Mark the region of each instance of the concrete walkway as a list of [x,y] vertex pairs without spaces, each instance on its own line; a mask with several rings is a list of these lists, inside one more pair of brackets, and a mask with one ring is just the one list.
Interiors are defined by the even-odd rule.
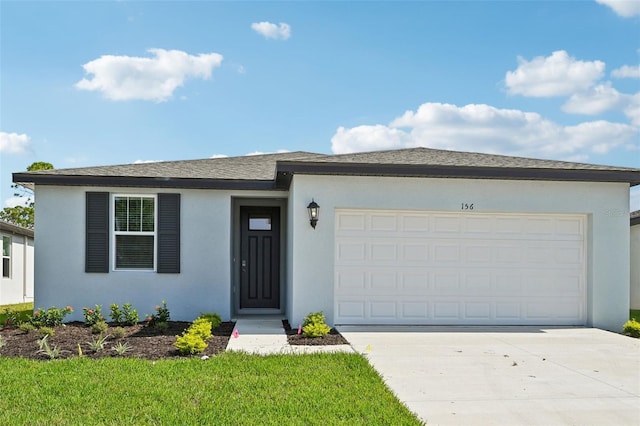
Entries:
[[243,317],[235,319],[236,323],[235,331],[229,340],[227,351],[241,351],[253,354],[265,355],[274,354],[301,354],[323,352],[354,352],[353,348],[349,345],[308,346],[300,345],[289,345],[282,323],[282,318],[271,316],[258,316],[256,317]]
[[430,425],[640,425],[640,340],[597,329],[586,328],[484,327],[337,327],[357,351],[365,355],[393,392],[411,410]]

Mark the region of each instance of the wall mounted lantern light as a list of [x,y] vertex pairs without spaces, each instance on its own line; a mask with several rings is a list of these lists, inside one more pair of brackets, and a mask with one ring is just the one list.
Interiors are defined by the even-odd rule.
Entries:
[[312,198],[312,202],[307,206],[310,222],[310,224],[315,230],[319,217],[319,211],[320,207]]

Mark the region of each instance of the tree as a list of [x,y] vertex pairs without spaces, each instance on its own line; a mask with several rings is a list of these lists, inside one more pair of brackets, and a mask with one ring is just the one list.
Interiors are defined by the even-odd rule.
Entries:
[[[31,229],[34,227],[34,219],[35,203],[33,190],[27,187],[17,184],[13,184],[12,187],[15,191],[14,195],[18,197],[26,197],[25,205],[20,205],[13,207],[5,207],[0,213],[0,220]],[[49,170],[54,169],[52,164],[45,162],[35,162],[28,167],[27,166],[27,171]]]

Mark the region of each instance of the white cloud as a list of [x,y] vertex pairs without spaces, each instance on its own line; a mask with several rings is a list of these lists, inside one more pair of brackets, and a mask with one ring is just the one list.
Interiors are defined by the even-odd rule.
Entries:
[[0,153],[13,154],[21,154],[29,152],[31,149],[31,145],[30,138],[27,134],[22,134],[3,132],[0,131]]
[[291,151],[284,149],[279,149],[275,152],[268,152],[256,151],[245,154],[247,156],[251,156],[262,155],[278,153],[278,154],[283,153],[287,153]]
[[162,162],[162,160],[135,160],[133,164],[144,164],[153,163]]
[[578,114],[595,115],[613,109],[621,108],[627,104],[629,96],[620,93],[615,89],[611,87],[611,83],[608,82],[592,88],[586,91],[572,95],[562,107],[562,110],[568,113]]
[[557,159],[587,159],[591,153],[603,154],[638,137],[637,129],[627,124],[613,123],[602,120],[582,123],[574,126],[564,126],[544,118],[536,113],[502,109],[482,104],[472,104],[460,107],[451,104],[425,103],[415,111],[408,111],[387,125],[364,125],[351,128],[339,127],[332,139],[332,151],[337,154],[386,149],[408,148],[422,146],[433,148]]
[[82,79],[74,86],[80,90],[99,91],[103,93],[106,98],[118,101],[139,99],[160,102],[168,100],[176,89],[182,86],[187,78],[210,79],[213,69],[220,66],[223,60],[223,56],[216,53],[201,54],[196,56],[177,50],[153,49],[148,50],[154,57],[140,57],[105,55],[83,65],[85,73],[94,75],[92,79]]
[[535,57],[530,61],[518,56],[519,67],[514,71],[507,71],[505,79],[508,93],[534,97],[566,96],[589,89],[594,83],[602,77],[605,69],[605,63],[601,61],[580,61],[568,55],[565,50],[554,51],[549,57]]
[[640,2],[636,0],[596,0],[596,2],[607,6],[611,8],[614,12],[620,16],[629,18],[635,16],[640,16]]
[[640,91],[634,95],[630,95],[627,97],[628,101],[626,106],[623,110],[626,116],[630,118],[631,122],[636,126],[640,127]]
[[611,76],[615,78],[640,78],[640,65],[634,66],[625,65],[621,67],[612,71]]
[[215,154],[210,157],[211,159],[222,158],[227,158],[228,156],[224,154]]
[[275,39],[286,40],[290,38],[291,34],[291,28],[289,24],[285,23],[276,24],[266,21],[262,22],[256,23],[251,23],[251,28],[256,32],[260,34],[266,38]]

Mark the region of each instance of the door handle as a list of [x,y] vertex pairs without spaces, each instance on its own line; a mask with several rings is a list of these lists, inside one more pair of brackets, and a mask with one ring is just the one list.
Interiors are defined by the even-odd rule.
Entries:
[[246,260],[243,259],[241,262],[242,271],[245,272],[246,272],[246,268],[247,264]]

